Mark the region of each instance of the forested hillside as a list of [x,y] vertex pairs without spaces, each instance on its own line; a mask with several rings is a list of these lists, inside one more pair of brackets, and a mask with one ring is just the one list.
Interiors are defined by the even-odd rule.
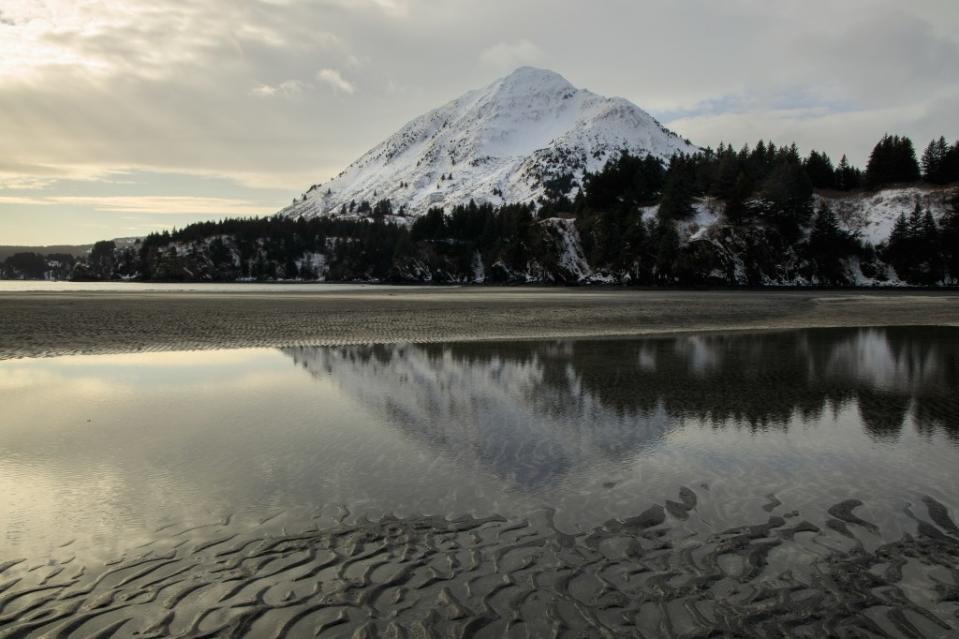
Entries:
[[497,206],[472,203],[411,218],[395,210],[390,201],[350,203],[346,216],[295,218],[284,216],[199,223],[171,232],[156,233],[124,248],[100,241],[85,258],[15,254],[2,263],[4,277],[192,281],[300,280],[461,283],[608,283],[646,285],[953,285],[959,280],[959,143],[949,145],[943,137],[930,143],[918,160],[910,139],[887,135],[875,146],[864,171],[815,151],[802,158],[796,147],[763,142],[737,150],[726,145],[691,155],[675,155],[668,164],[652,156],[637,157],[625,152],[579,182],[565,175],[538,201]]

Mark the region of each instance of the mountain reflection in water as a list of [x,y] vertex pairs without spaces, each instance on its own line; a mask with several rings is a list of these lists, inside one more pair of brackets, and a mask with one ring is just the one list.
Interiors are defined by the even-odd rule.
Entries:
[[785,429],[798,418],[801,423],[816,423],[824,413],[854,406],[866,432],[877,440],[894,440],[910,421],[922,434],[941,429],[955,441],[959,433],[959,330],[948,328],[905,328],[838,329],[742,334],[702,334],[635,340],[381,345],[282,349],[284,353],[315,376],[328,378],[409,435],[430,446],[475,454],[498,473],[532,487],[570,469],[576,459],[598,455],[614,460],[658,444],[664,435],[691,419],[720,428]]
[[0,541],[0,635],[21,637],[372,636],[543,636],[564,629],[569,636],[954,636],[959,626],[955,603],[959,585],[959,403],[959,328],[889,328],[676,336],[643,339],[359,346],[85,356],[0,362],[0,509],[6,521]]

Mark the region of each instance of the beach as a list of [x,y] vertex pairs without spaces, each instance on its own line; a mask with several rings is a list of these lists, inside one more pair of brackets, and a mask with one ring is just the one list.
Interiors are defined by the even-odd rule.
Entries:
[[959,325],[959,296],[955,292],[778,290],[774,291],[693,291],[578,288],[377,287],[367,290],[353,288],[298,291],[296,286],[265,292],[245,292],[242,285],[209,293],[201,291],[125,291],[121,283],[110,291],[0,292],[0,359],[78,354],[284,346],[629,336],[694,331],[716,331],[858,326]]
[[207,290],[138,290],[117,285],[95,290],[0,293],[0,389],[5,418],[0,434],[0,508],[8,522],[0,547],[0,635],[21,637],[266,636],[680,636],[689,637],[952,636],[957,629],[959,580],[957,381],[959,297],[950,292],[694,291],[535,288],[219,287]]

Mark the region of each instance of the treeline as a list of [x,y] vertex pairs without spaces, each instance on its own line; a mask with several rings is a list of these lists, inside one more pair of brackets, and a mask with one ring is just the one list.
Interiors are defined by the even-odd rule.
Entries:
[[954,279],[959,279],[959,204],[959,195],[954,195],[951,208],[939,226],[928,209],[923,211],[918,202],[908,218],[904,213],[899,216],[884,247],[884,257],[904,281],[921,285],[932,285],[941,281],[949,274]]
[[[921,286],[959,280],[959,199],[953,194],[948,212],[939,220],[918,204],[911,215],[903,215],[887,242],[872,247],[844,229],[824,196],[817,205],[814,195],[923,182],[940,185],[959,181],[959,144],[948,145],[943,137],[930,143],[919,162],[910,139],[886,134],[874,148],[864,171],[850,165],[845,156],[835,165],[826,154],[814,151],[803,157],[795,145],[781,147],[766,141],[739,149],[724,145],[695,154],[674,156],[669,163],[623,153],[594,174],[553,178],[540,202],[495,206],[470,202],[447,211],[434,208],[411,222],[387,200],[349,204],[346,210],[363,216],[298,219],[279,216],[197,223],[178,230],[152,234],[133,245],[118,247],[112,242],[98,242],[87,257],[61,265],[75,279],[137,279],[179,281],[302,280],[420,282],[574,282],[583,280],[656,285],[739,284],[812,284],[847,285],[863,278],[879,283],[888,278],[890,265],[901,280]],[[50,257],[15,255],[1,265],[5,277],[51,277]],[[722,217],[708,234],[693,235],[695,214],[707,204]]]
[[33,280],[61,280],[73,278],[77,261],[73,255],[58,253],[41,254],[36,252],[19,252],[9,256],[0,263],[0,279]]
[[583,184],[588,207],[605,208],[619,204],[634,205],[652,204],[660,200],[671,217],[681,218],[690,212],[690,198],[696,196],[714,197],[724,201],[728,211],[735,216],[750,198],[760,197],[775,206],[789,199],[804,199],[812,190],[849,192],[864,188],[873,190],[896,185],[906,185],[922,181],[936,185],[959,182],[959,141],[950,146],[943,137],[929,143],[920,165],[910,138],[886,134],[874,147],[864,171],[851,165],[845,154],[835,166],[827,154],[814,150],[803,158],[795,145],[778,147],[772,142],[761,141],[751,148],[747,145],[738,150],[722,143],[716,150],[707,148],[700,154],[674,157],[667,167],[651,157],[641,159],[624,156],[614,161],[598,174],[587,176]]
[[455,208],[449,216],[436,208],[407,225],[379,217],[363,220],[321,217],[308,219],[278,216],[199,223],[171,232],[151,234],[139,246],[138,258],[142,276],[148,279],[176,280],[185,279],[235,280],[312,279],[323,278],[334,281],[369,280],[401,282],[426,277],[432,281],[458,281],[462,273],[469,272],[478,251],[490,261],[521,265],[536,244],[531,230],[535,222],[532,205],[495,207],[471,205]]
[[[917,207],[886,244],[872,248],[842,228],[829,204],[821,203],[795,241],[788,242],[779,222],[782,214],[765,217],[770,205],[759,200],[749,221],[725,224],[717,237],[685,242],[668,209],[591,208],[588,187],[574,217],[558,220],[528,204],[496,207],[471,203],[453,208],[449,213],[434,208],[408,225],[383,220],[293,219],[283,217],[235,219],[193,225],[175,232],[150,235],[136,248],[115,250],[89,262],[88,275],[108,276],[98,269],[114,267],[116,276],[128,277],[132,269],[143,279],[217,281],[294,279],[339,281],[434,282],[577,282],[584,274],[569,268],[570,245],[575,244],[595,281],[657,285],[808,283],[850,285],[847,264],[854,257],[864,275],[881,282],[890,263],[902,279],[916,285],[936,284],[959,275],[959,202],[954,195],[950,212],[938,224],[929,211]],[[613,180],[616,168],[641,162],[626,155],[594,178],[601,181]]]
[[[942,138],[929,144],[920,168],[910,139],[886,134],[873,149],[865,172],[851,166],[844,155],[836,167],[827,155],[814,150],[802,158],[795,145],[780,148],[768,141],[737,150],[725,145],[692,156],[674,156],[666,167],[652,158],[639,158],[623,154],[596,174],[586,175],[580,192],[573,201],[559,199],[544,203],[542,211],[548,214],[562,209],[575,211],[585,253],[593,267],[615,273],[630,272],[632,280],[644,283],[709,282],[718,268],[727,282],[742,281],[727,270],[732,266],[740,268],[747,284],[760,285],[776,272],[780,279],[839,285],[849,283],[848,263],[855,258],[867,279],[884,280],[884,264],[892,264],[900,278],[910,284],[928,285],[959,276],[956,253],[959,242],[955,195],[940,229],[930,211],[918,207],[910,220],[908,233],[894,233],[887,244],[874,247],[843,230],[825,198],[817,211],[813,194],[912,184],[924,179],[933,185],[959,182],[959,142],[949,147]],[[716,246],[703,243],[680,245],[675,222],[688,221],[695,215],[694,203],[701,198],[714,198],[721,202],[729,238],[725,246],[736,253],[735,259],[725,259]],[[642,211],[659,204],[653,221],[642,215]]]

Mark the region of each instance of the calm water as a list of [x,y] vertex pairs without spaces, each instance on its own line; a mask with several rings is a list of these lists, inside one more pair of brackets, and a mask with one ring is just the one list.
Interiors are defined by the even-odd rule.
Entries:
[[0,280],[0,292],[172,292],[321,292],[349,292],[361,290],[395,290],[395,286],[363,284],[319,283],[169,283],[143,282],[85,282],[22,280]]
[[[938,523],[946,537],[959,509],[959,329],[899,328],[687,336],[653,339],[307,348],[82,356],[0,362],[0,511],[3,515],[0,561],[24,558],[6,577],[54,565],[84,583],[112,562],[182,552],[188,539],[198,552],[213,541],[247,535],[260,540],[396,517],[403,521],[492,515],[529,524],[532,536],[549,527],[559,539],[597,539],[600,550],[629,519],[665,503],[666,524],[676,539],[708,539],[731,527],[767,522],[778,515],[822,530],[803,547],[773,555],[782,574],[793,575],[817,547],[872,550],[922,535],[923,527]],[[959,624],[927,596],[922,605],[946,620],[944,626],[901,612],[919,634],[950,637]],[[305,632],[293,605],[285,618],[262,611],[242,630],[256,634],[289,622],[286,632]],[[930,589],[959,579],[959,568],[949,559],[928,559],[922,583]],[[90,622],[134,632],[141,615],[112,612]],[[226,606],[206,602],[199,624],[230,618]],[[896,636],[896,616],[877,607],[877,626]],[[342,613],[342,632],[360,627],[351,607]],[[717,624],[705,613],[669,623]],[[835,505],[860,501],[852,518]],[[39,621],[26,628],[44,632],[49,628]]]

